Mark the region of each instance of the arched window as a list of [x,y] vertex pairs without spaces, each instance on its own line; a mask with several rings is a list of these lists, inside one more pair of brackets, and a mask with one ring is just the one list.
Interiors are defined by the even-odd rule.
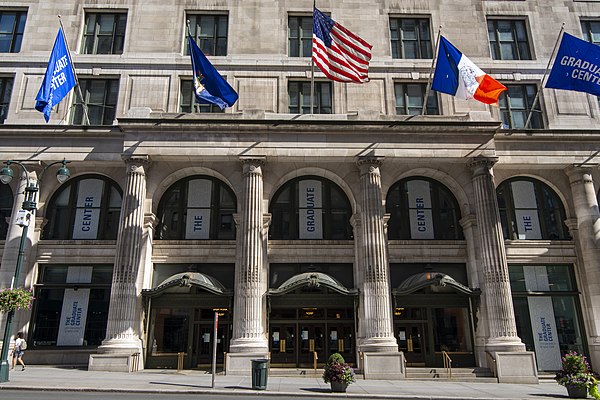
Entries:
[[170,240],[191,239],[213,239],[230,240],[235,239],[235,227],[233,216],[237,208],[236,198],[232,190],[224,182],[209,176],[193,176],[181,180],[172,185],[164,194],[159,204],[158,213],[159,222],[155,234],[156,239]]
[[122,199],[122,192],[120,188],[112,179],[99,175],[85,175],[68,181],[60,187],[50,200],[47,213],[48,223],[44,231],[43,239],[51,239],[62,240],[66,239],[85,240],[115,240],[117,237]]
[[343,191],[334,183],[326,179],[314,176],[305,176],[289,181],[277,191],[270,205],[270,211],[272,215],[272,221],[269,232],[269,238],[285,240],[307,239],[348,240],[353,238],[350,220],[352,213],[349,200]]
[[534,179],[520,177],[503,182],[496,190],[503,231],[503,235],[505,239],[525,240],[530,239],[569,240],[570,236],[565,224],[565,213],[562,203],[554,191],[545,184]]
[[407,240],[411,239],[424,240],[430,239],[437,240],[463,240],[462,228],[459,223],[461,217],[456,199],[446,187],[435,180],[419,177],[403,179],[393,185],[389,190],[386,201],[386,212],[391,215],[388,225],[388,240]]
[[0,240],[5,240],[9,224],[8,225],[7,219],[11,217],[12,209],[14,200],[12,191],[9,185],[0,184]]

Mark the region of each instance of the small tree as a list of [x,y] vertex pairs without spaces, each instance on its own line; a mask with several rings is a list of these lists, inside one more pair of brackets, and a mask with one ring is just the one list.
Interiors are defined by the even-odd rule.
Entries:
[[323,378],[325,383],[336,382],[345,383],[349,384],[356,381],[354,372],[352,368],[346,363],[342,355],[338,353],[333,353],[329,358],[326,364],[324,369]]
[[31,306],[34,299],[32,291],[21,288],[8,288],[4,289],[0,289],[0,311],[5,312],[27,309],[31,309]]

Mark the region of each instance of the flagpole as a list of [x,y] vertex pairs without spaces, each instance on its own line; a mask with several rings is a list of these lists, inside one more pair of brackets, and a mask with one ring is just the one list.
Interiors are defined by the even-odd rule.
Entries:
[[523,129],[527,129],[531,120],[535,107],[539,98],[540,93],[542,90],[544,85],[544,81],[548,73],[551,63],[555,56],[557,49],[559,43],[561,38],[564,31],[565,22],[563,22],[551,55],[549,59],[548,63],[541,81],[537,91],[530,110],[525,124]]
[[[314,60],[313,56],[314,46],[312,43],[312,34],[311,36],[311,86],[310,107],[310,112],[311,116],[313,114],[314,104]],[[313,30],[314,28],[314,12],[316,8],[316,0],[314,0],[313,3]],[[314,31],[313,34],[314,36]]]
[[424,115],[426,111],[428,97],[431,90],[431,85],[432,75],[434,68],[435,63],[437,59],[439,42],[441,35],[442,25],[439,25],[438,33],[433,51],[434,51],[434,56],[432,57],[432,61],[428,78],[427,86],[425,96],[423,102],[423,106],[421,111],[421,115]]
[[79,83],[76,71],[75,72],[74,64],[71,57],[70,50],[68,42],[62,21],[61,15],[58,15],[59,21],[61,28],[62,33],[65,39],[65,44],[67,48],[67,52],[71,66],[74,76],[78,92],[80,97],[85,118],[88,126],[90,125],[88,110],[83,97]]

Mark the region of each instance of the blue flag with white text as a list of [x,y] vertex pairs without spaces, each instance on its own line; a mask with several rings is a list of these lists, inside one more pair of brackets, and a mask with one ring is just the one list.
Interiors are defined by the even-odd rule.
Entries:
[[50,57],[43,82],[37,95],[35,109],[43,113],[47,123],[49,121],[52,108],[62,100],[75,85],[76,80],[63,33],[61,28],[60,28]]
[[194,91],[197,103],[211,103],[217,105],[222,109],[233,106],[238,99],[238,95],[235,91],[213,66],[199,48],[191,36],[188,36],[189,48],[192,63]]
[[589,93],[600,97],[600,46],[594,44],[583,40],[564,32],[558,52],[545,87],[550,88],[569,90]]

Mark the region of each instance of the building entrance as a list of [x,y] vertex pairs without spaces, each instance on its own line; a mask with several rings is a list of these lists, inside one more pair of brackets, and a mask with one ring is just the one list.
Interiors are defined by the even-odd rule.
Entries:
[[403,352],[408,365],[413,366],[425,366],[425,355],[428,349],[427,348],[428,342],[425,335],[427,331],[426,329],[427,323],[402,323],[396,325],[395,333],[398,341],[399,350]]
[[269,328],[270,340],[271,365],[275,367],[287,367],[310,368],[314,366],[315,358],[319,366],[323,365],[332,353],[340,353],[348,364],[355,364],[354,330],[353,321],[328,321],[296,321],[292,323],[272,321]]

